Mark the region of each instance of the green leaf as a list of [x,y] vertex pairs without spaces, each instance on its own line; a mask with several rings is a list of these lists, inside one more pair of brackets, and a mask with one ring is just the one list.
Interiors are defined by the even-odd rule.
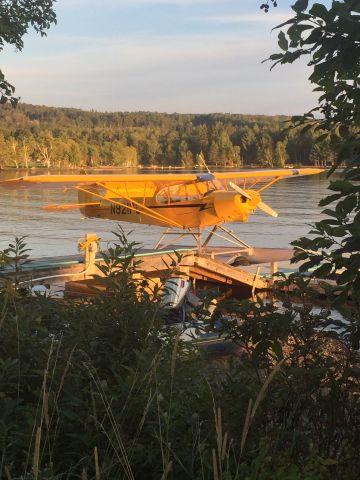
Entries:
[[356,277],[358,273],[355,269],[355,271],[353,270],[347,269],[349,270],[345,270],[337,279],[337,284],[342,285],[348,284],[348,283],[353,281]]
[[347,234],[347,230],[345,226],[337,226],[332,228],[328,230],[329,235],[330,235],[334,237],[342,237],[346,235]]
[[355,216],[353,220],[353,223],[360,226],[360,212],[358,212]]
[[329,186],[330,190],[342,192],[342,195],[346,195],[353,192],[355,187],[352,183],[344,180],[335,180],[337,181],[332,181]]
[[[360,237],[358,236],[353,236],[351,237],[346,239],[346,240],[343,247],[342,246],[341,252],[345,253],[347,252],[351,253],[355,251],[359,251],[360,249]],[[351,230],[349,227],[349,231],[351,232]]]
[[348,301],[349,293],[347,289],[345,289],[345,290],[341,292],[333,303],[334,307],[340,307],[347,303]]
[[336,212],[330,209],[326,209],[322,211],[323,214],[329,216],[337,218],[338,216]]
[[316,258],[308,261],[299,266],[299,271],[302,272],[306,272],[308,271],[319,264],[321,260],[320,258]]
[[322,465],[329,466],[337,465],[339,463],[335,460],[330,458],[326,459],[320,459],[320,462]]
[[328,196],[321,200],[320,199],[319,206],[325,206],[339,199],[343,195],[339,194],[335,194]]
[[297,0],[293,6],[291,6],[292,9],[297,13],[298,13],[302,12],[306,10],[308,6],[308,0]]
[[278,25],[271,29],[273,30],[281,28],[286,25],[290,25],[296,23],[296,20],[293,18],[290,19]]
[[301,38],[301,33],[307,30],[312,29],[313,29],[313,26],[309,25],[302,25],[294,24],[288,29],[287,33],[292,42],[298,42]]
[[350,234],[353,236],[360,236],[360,222],[356,222],[354,221],[353,223],[348,225],[348,229]]
[[342,211],[343,213],[348,214],[354,210],[354,209],[357,205],[358,200],[356,195],[351,195],[350,193],[345,199],[338,203],[337,208],[338,209]]
[[331,272],[333,268],[333,265],[330,263],[326,263],[324,264],[323,264],[318,268],[314,271],[314,273],[316,276],[317,277],[326,279],[328,277]]
[[278,35],[278,44],[281,49],[285,51],[289,50],[288,49],[288,42],[286,38],[285,33],[281,31]]
[[272,60],[278,60],[282,58],[283,56],[283,54],[274,54],[270,55],[269,59]]
[[276,357],[278,361],[282,360],[284,356],[282,346],[279,341],[276,340],[271,344],[270,349],[272,350]]
[[323,4],[315,3],[309,11],[310,14],[314,16],[318,17],[324,20],[327,20],[329,13],[325,6]]
[[256,345],[253,351],[253,355],[256,356],[258,356],[266,353],[271,346],[271,342],[268,340],[262,339],[264,340],[260,340]]

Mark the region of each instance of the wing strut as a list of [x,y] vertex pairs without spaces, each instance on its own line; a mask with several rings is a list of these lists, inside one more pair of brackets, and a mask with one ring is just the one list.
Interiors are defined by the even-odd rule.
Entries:
[[[132,203],[138,204],[138,206],[144,210],[140,212],[132,206],[116,200],[107,198],[102,195],[96,193],[92,191],[76,186],[76,189],[84,192],[99,198],[107,202],[116,204],[129,209],[137,213],[140,213],[155,219],[160,220],[172,226],[175,226],[179,228],[184,228],[176,222],[165,217],[157,212],[152,212],[152,210],[137,202],[130,198],[128,198],[122,194],[122,198],[123,197],[128,200]],[[111,191],[111,190],[102,184],[96,184],[108,190]],[[147,213],[146,209],[147,210],[151,213]]]
[[275,183],[283,178],[284,177],[277,176],[279,177],[276,177],[263,186],[259,189],[256,191],[260,192],[268,188]]
[[[144,211],[140,212],[151,217],[160,220],[169,224],[171,224],[179,228],[183,228],[183,226],[177,222],[168,218],[157,212],[155,212],[151,209],[144,205],[138,202],[132,198],[122,193],[120,198],[123,198],[131,203],[136,205]],[[117,194],[117,192],[106,186],[106,184],[99,183],[98,185],[101,187],[105,188],[107,190],[112,193]],[[128,208],[130,208],[135,211],[139,211],[138,210],[133,208],[128,205],[124,205]],[[113,200],[109,201],[113,202]]]
[[58,211],[74,209],[80,208],[88,206],[99,206],[101,202],[88,202],[86,203],[66,204],[47,205],[47,206],[42,207],[43,210],[48,211]]

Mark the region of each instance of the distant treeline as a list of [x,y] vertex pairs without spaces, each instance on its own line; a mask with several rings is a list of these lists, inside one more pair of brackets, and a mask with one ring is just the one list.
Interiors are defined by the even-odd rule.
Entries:
[[0,167],[30,167],[34,165],[61,168],[84,166],[178,166],[191,167],[197,163],[197,156],[201,151],[209,164],[221,166],[247,166],[280,167],[288,165],[323,165],[333,163],[334,154],[326,141],[316,143],[313,133],[300,134],[298,130],[284,130],[289,124],[285,122],[290,118],[283,116],[273,116],[222,114],[175,114],[143,112],[127,112],[105,113],[67,108],[58,108],[20,104],[16,109],[3,104],[0,110]]

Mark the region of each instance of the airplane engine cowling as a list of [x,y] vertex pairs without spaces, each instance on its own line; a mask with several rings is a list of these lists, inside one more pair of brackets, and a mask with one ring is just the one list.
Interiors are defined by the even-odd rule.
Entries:
[[221,220],[225,222],[240,221],[247,221],[248,219],[250,209],[248,204],[246,198],[238,193],[231,191],[217,191],[212,194],[213,198],[214,208],[216,214]]

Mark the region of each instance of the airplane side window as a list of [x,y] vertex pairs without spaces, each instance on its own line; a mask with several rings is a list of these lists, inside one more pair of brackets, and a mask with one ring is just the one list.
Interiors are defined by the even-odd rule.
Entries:
[[161,204],[168,203],[172,203],[188,201],[198,199],[200,199],[202,195],[197,189],[192,188],[191,189],[192,185],[179,184],[181,185],[174,185],[163,188],[158,192],[155,198],[156,202]]

